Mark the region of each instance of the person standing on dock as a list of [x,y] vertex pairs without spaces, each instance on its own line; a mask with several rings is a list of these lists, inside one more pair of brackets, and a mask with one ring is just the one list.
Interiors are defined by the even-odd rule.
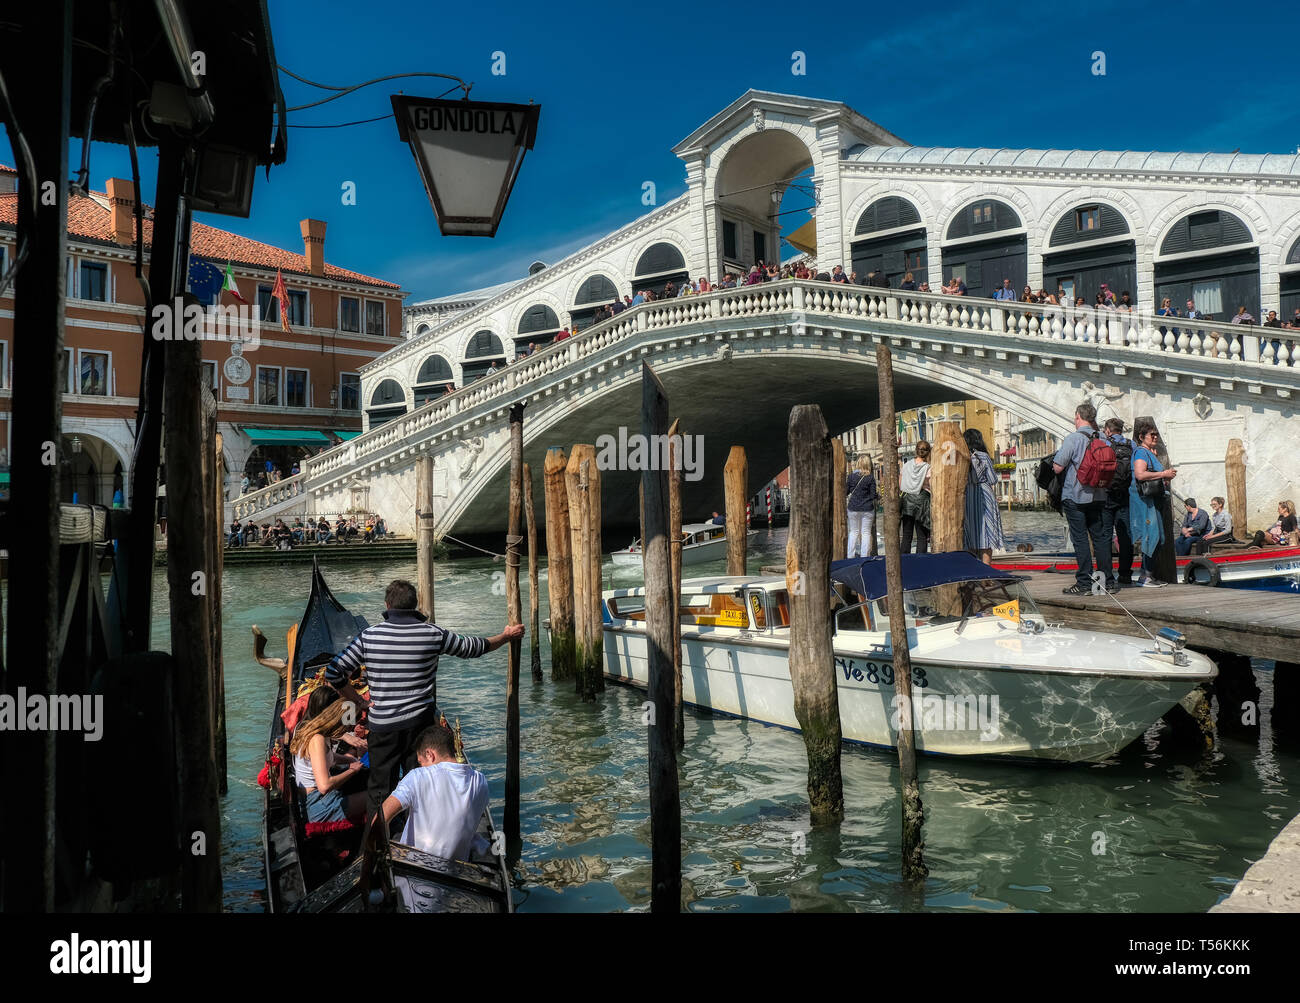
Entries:
[[444,654],[462,658],[477,658],[524,634],[523,624],[510,625],[491,638],[457,634],[433,624],[418,610],[417,589],[410,581],[395,580],[386,588],[384,622],[368,626],[329,664],[324,678],[346,698],[365,706],[350,684],[364,664],[371,697],[368,720],[370,766],[367,815],[373,813],[398,784],[399,772],[416,769],[416,738],[426,729],[438,723],[439,713],[436,702],[436,677],[439,657]]
[[930,467],[931,445],[923,439],[916,444],[915,458],[901,465],[900,479],[901,535],[901,553],[911,553],[914,533],[916,538],[916,553],[928,553],[931,522]]
[[1118,546],[1118,559],[1117,578],[1119,586],[1126,587],[1133,585],[1132,572],[1134,551],[1130,520],[1130,495],[1129,488],[1132,481],[1132,462],[1134,443],[1125,436],[1125,423],[1118,417],[1107,420],[1103,429],[1116,454],[1116,470],[1103,505],[1103,537],[1109,541],[1113,536]]
[[846,487],[848,494],[846,509],[848,522],[847,557],[875,556],[875,520],[876,508],[879,498],[877,484],[873,474],[871,460],[863,455],[857,462],[857,468],[848,474]]
[[[1096,567],[1104,576],[1105,591],[1118,592],[1111,556],[1111,540],[1103,535],[1103,504],[1115,466],[1115,453],[1096,428],[1096,410],[1091,404],[1083,403],[1075,411],[1075,431],[1066,436],[1053,461],[1053,470],[1064,477],[1062,484],[1062,506],[1076,558],[1076,584],[1063,590],[1066,595],[1088,595],[1093,591],[1094,554]],[[1110,473],[1104,485],[1098,484],[1095,471],[1099,464],[1099,445],[1109,455]]]
[[1158,501],[1168,489],[1168,483],[1177,473],[1176,467],[1165,471],[1154,453],[1160,435],[1150,421],[1139,421],[1134,430],[1134,437],[1137,444],[1133,454],[1130,490],[1130,522],[1135,546],[1141,551],[1143,575],[1137,584],[1143,587],[1162,587],[1166,584],[1156,578],[1155,566],[1158,549],[1164,542],[1164,529]]
[[994,488],[997,482],[997,474],[979,429],[967,428],[963,434],[970,457],[970,464],[964,504],[964,547],[987,564],[991,564],[991,556],[994,550],[1002,550],[1004,546],[1003,531]]

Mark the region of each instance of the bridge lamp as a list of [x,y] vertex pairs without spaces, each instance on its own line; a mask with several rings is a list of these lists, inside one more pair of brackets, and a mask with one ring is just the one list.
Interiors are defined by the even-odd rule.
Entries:
[[443,100],[393,95],[391,99],[400,139],[408,144],[417,163],[442,235],[494,236],[526,151],[534,146],[540,106],[459,100]]

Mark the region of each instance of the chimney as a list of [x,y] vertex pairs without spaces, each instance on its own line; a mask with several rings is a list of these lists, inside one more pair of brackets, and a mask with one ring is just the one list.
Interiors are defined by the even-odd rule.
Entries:
[[326,228],[326,222],[310,219],[303,219],[300,224],[301,232],[304,242],[304,252],[308,265],[308,271],[315,276],[322,276],[324,272],[324,254],[323,250]]
[[110,203],[110,219],[113,241],[119,244],[128,245],[134,243],[134,214],[136,194],[133,182],[121,179],[110,178],[107,183],[107,193]]

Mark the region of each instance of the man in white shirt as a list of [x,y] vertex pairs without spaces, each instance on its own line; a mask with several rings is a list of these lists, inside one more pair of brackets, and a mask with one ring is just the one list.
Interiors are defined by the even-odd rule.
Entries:
[[468,860],[473,846],[477,825],[488,804],[489,796],[486,780],[480,772],[456,760],[454,739],[450,730],[440,725],[434,725],[424,730],[416,740],[415,749],[419,767],[405,774],[383,804],[385,822],[390,821],[402,809],[409,811],[401,842],[445,859]]

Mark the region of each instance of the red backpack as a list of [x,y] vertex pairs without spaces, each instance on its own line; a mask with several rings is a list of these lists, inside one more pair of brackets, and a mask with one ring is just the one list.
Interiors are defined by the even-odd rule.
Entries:
[[1117,467],[1117,456],[1111,444],[1097,432],[1093,432],[1077,470],[1077,480],[1081,485],[1093,488],[1108,489],[1116,475]]

